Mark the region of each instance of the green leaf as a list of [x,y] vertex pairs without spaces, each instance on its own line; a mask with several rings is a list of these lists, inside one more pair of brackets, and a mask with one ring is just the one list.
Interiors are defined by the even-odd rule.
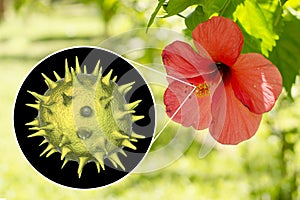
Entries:
[[276,46],[270,54],[269,58],[278,68],[282,75],[283,79],[283,85],[291,98],[291,90],[292,86],[295,82],[296,76],[299,75],[300,65],[300,42],[299,38],[300,32],[300,21],[294,16],[289,16],[284,18],[284,26],[280,35],[280,39],[277,41]]
[[273,30],[272,24],[266,19],[261,8],[259,6],[254,0],[245,0],[244,5],[239,5],[237,8],[236,12],[234,14],[234,18],[238,20],[242,25],[246,31],[248,33],[254,37],[258,39],[262,40],[261,45],[262,52],[267,58],[269,54],[269,51],[272,51],[273,47],[276,45],[276,41],[279,37],[278,36]]
[[277,34],[279,33],[281,28],[281,24],[280,24],[282,16],[283,10],[282,6],[279,1],[267,0],[257,0],[257,2],[265,18],[268,23],[269,27],[268,28],[272,30]]
[[227,1],[223,8],[220,10],[219,15],[222,16],[233,19],[233,14],[236,10],[238,5],[242,4],[246,0],[227,0]]
[[238,5],[245,1],[243,0],[201,0],[203,1],[197,0],[200,1],[199,4],[193,12],[186,17],[185,21],[186,27],[192,31],[199,23],[201,23],[209,19],[212,15],[216,14],[220,16],[229,17],[227,18],[232,18],[233,14],[235,11]]
[[209,17],[206,13],[205,14],[201,5],[200,5],[198,6],[197,6],[195,10],[185,18],[185,23],[187,27],[190,31],[193,31],[196,26],[200,23],[207,20]]
[[148,22],[147,27],[147,32],[149,28],[152,24],[153,24],[154,20],[157,15],[157,14],[163,5],[166,1],[167,0],[159,0],[157,7],[156,7],[154,12],[152,14]]
[[242,53],[247,53],[251,52],[262,53],[261,50],[261,40],[259,40],[254,37],[248,33],[247,32],[241,24],[240,24],[238,20],[236,23],[238,24],[243,34],[244,38],[244,43],[242,51]]
[[198,4],[202,1],[200,0],[169,0],[169,1],[166,7],[165,8],[166,12],[168,13],[167,16],[170,16],[178,14],[183,11],[187,8],[193,5]]
[[206,1],[202,1],[201,5],[203,6],[203,11],[208,15],[212,15],[213,13],[217,13],[223,9],[226,9],[226,4],[230,1],[232,0],[225,0],[227,1],[221,0],[204,0]]
[[220,0],[213,1],[209,0],[203,0],[205,1],[201,1],[200,5],[196,7],[196,9],[190,14],[186,17],[185,22],[186,25],[189,30],[190,28],[191,32],[196,26],[204,21],[208,20],[214,13],[218,13],[221,9],[223,9],[226,4],[227,1],[231,1],[229,0],[226,1]]

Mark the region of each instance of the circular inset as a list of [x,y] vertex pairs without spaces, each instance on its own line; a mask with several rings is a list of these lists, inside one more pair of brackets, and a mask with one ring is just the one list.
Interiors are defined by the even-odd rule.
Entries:
[[75,188],[96,188],[116,182],[132,171],[144,157],[150,146],[155,128],[155,114],[153,97],[147,84],[139,72],[121,57],[109,51],[93,47],[75,47],[57,52],[47,57],[37,64],[27,77],[21,87],[15,103],[14,118],[14,123],[17,140],[26,158],[35,169],[50,180],[62,185]]

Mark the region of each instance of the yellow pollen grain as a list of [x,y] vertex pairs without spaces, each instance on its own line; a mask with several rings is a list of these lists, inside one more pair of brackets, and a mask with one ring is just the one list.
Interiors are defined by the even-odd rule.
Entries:
[[205,82],[203,83],[202,83],[196,86],[196,88],[194,92],[194,94],[198,97],[208,96],[210,93],[208,86],[206,82]]

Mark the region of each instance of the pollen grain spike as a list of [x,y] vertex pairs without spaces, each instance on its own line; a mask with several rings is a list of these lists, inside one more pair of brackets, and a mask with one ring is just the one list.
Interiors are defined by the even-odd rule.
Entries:
[[103,152],[97,152],[93,155],[94,157],[101,166],[103,170],[105,170],[104,163],[104,157],[105,153]]
[[72,80],[74,83],[77,79],[76,73],[74,69],[75,68],[71,68],[71,74]]
[[75,70],[76,74],[77,74],[81,73],[81,69],[79,63],[77,55],[75,58],[76,65],[75,63]]
[[39,121],[36,117],[34,120],[25,124],[27,126],[39,126]]
[[70,159],[66,158],[65,159],[62,165],[61,169],[63,169],[65,165],[66,165],[69,160]]
[[78,172],[77,170],[79,178],[81,177],[82,172],[83,168],[89,159],[88,157],[79,157],[79,161]]
[[72,79],[71,78],[71,74],[68,66],[68,62],[66,58],[65,61],[65,74],[64,81],[67,82],[71,81]]
[[54,71],[53,70],[54,75],[57,80],[57,81],[61,80],[61,77]]
[[131,103],[127,104],[124,106],[126,110],[131,110],[137,107],[142,100],[137,100]]
[[100,72],[100,77],[101,75],[102,67],[99,73],[100,61],[99,59],[92,73],[92,75],[97,76],[98,76]]
[[61,160],[63,160],[68,153],[71,152],[71,151],[72,150],[67,147],[62,147],[61,154]]
[[38,104],[24,104],[27,106],[34,108],[38,110],[40,109],[40,105]]
[[49,142],[45,139],[38,145],[41,146],[46,143]]
[[94,163],[95,163],[97,168],[97,172],[100,173],[100,166],[99,162],[95,161]]
[[59,144],[59,147],[63,147],[64,145],[69,143],[70,142],[66,135],[63,135],[61,140]]
[[48,157],[54,153],[59,152],[55,149],[51,149],[47,154],[46,157]]
[[113,131],[112,134],[112,136],[116,138],[117,139],[125,139],[130,138],[126,135],[124,135],[118,131]]
[[111,80],[114,82],[116,82],[117,78],[117,76],[113,76],[115,77]]
[[48,96],[41,95],[35,92],[27,91],[29,93],[34,96],[34,97],[40,101],[47,102],[48,101],[50,97]]
[[129,140],[125,139],[126,140],[123,140],[121,144],[124,146],[134,150],[136,150],[136,148]]
[[138,140],[134,138],[133,138],[128,139],[132,142],[138,142]]
[[47,136],[46,132],[44,130],[40,130],[37,132],[27,136],[29,138],[39,136]]
[[88,74],[87,71],[87,67],[88,66],[84,65],[83,72],[84,74]]
[[115,153],[114,153],[109,156],[109,160],[114,161],[112,162],[114,165],[116,169],[118,165],[119,166],[120,166],[121,169],[125,171],[125,167],[124,166],[120,160],[117,154]]
[[144,135],[140,135],[133,132],[131,133],[131,137],[138,139],[143,139],[146,137]]
[[57,83],[53,81],[49,78],[43,73],[41,73],[44,78],[46,83],[48,87],[48,88],[53,89],[57,86]]
[[53,145],[49,143],[45,150],[40,154],[40,158],[42,156],[49,151],[55,147]]
[[127,157],[127,156],[126,152],[122,149],[119,149],[119,154],[120,152],[123,156]]
[[117,115],[116,119],[119,120],[123,120],[126,115],[131,114],[136,112],[134,110],[130,110],[128,111],[119,111],[119,113]]
[[28,130],[41,130],[41,128],[39,127],[32,127],[28,128]]
[[128,91],[130,91],[135,82],[132,82],[119,86],[118,90],[121,94],[125,95]]
[[110,85],[110,81],[113,70],[111,69],[106,76],[103,77],[102,80],[103,83],[108,86]]
[[135,122],[145,118],[145,116],[141,115],[140,116],[136,115],[132,115],[132,122]]
[[63,103],[65,105],[69,105],[70,104],[72,100],[72,96],[68,96],[65,92],[62,93]]

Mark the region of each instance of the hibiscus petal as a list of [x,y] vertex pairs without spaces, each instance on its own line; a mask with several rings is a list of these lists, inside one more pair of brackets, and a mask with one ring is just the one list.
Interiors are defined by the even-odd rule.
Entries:
[[232,67],[232,84],[236,97],[252,112],[259,114],[270,111],[273,107],[282,90],[282,79],[281,75],[276,66],[275,66],[268,60],[261,55],[256,53],[250,53],[248,54],[243,54],[239,56],[236,62]]
[[194,39],[195,46],[196,46],[201,56],[211,57],[216,63],[219,62],[223,63],[231,67],[234,64],[242,49],[244,40],[242,33],[238,25],[231,20],[223,17],[217,17],[213,17],[209,20],[200,24],[193,30],[192,35]]
[[[211,120],[211,113],[210,109],[211,101],[209,96],[198,97],[192,93],[189,97],[189,95],[193,90],[195,88],[184,83],[174,80],[169,85],[169,86],[165,92],[164,97],[164,103],[166,106],[166,112],[169,117],[173,117],[172,120],[181,124],[186,127],[192,126],[196,129],[200,130],[203,129],[208,128]],[[179,111],[176,113],[177,109]]]
[[231,86],[230,82],[225,84],[221,83],[214,93],[212,100],[212,122],[209,129],[212,136],[219,142],[223,144],[237,144],[252,137],[256,132],[259,126],[261,119],[261,115],[250,112],[235,96],[232,86]]
[[216,65],[209,59],[201,57],[198,53],[196,53],[192,47],[188,44],[180,41],[175,41],[169,45],[163,50],[162,55],[162,59],[168,75],[173,76],[177,78],[189,78],[196,77],[202,74],[207,74],[212,72],[216,70]]

